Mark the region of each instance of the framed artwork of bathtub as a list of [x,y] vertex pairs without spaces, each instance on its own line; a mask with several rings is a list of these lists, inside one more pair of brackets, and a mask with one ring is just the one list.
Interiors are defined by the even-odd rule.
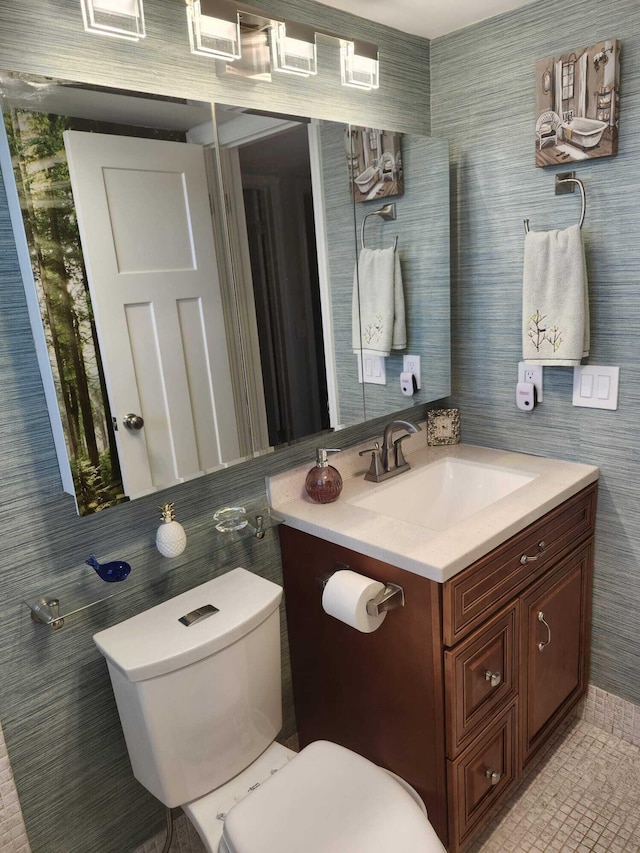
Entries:
[[364,127],[350,126],[345,129],[345,144],[351,196],[356,203],[402,195],[404,191],[404,181],[401,146],[401,133]]
[[571,164],[617,154],[619,125],[620,43],[618,39],[610,39],[570,52],[540,60],[536,64],[535,163],[540,167]]

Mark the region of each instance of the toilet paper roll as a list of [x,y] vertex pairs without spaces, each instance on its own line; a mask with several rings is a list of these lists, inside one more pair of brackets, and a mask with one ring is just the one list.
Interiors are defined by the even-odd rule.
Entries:
[[386,611],[377,616],[370,616],[367,612],[366,606],[368,601],[376,597],[384,588],[384,584],[350,570],[339,570],[332,575],[325,586],[322,597],[322,606],[326,613],[361,632],[370,633],[376,630],[382,623],[386,616]]

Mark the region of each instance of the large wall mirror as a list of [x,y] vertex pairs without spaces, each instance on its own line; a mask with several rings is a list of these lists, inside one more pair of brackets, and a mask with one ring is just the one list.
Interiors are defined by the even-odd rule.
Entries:
[[[391,163],[383,154],[383,132],[339,123],[98,87],[2,71],[0,93],[4,121],[0,139],[0,157],[5,185],[16,194],[23,217],[15,239],[39,302],[66,448],[67,464],[80,513],[87,514],[218,469],[298,439],[446,396],[450,391],[448,151],[442,140],[401,135]],[[406,346],[384,358],[386,385],[363,356],[361,312],[363,236],[368,249],[383,253],[397,242],[405,307]],[[423,384],[410,401],[399,390],[403,355],[420,355]],[[363,220],[389,202],[395,203],[396,220],[370,216]],[[404,182],[403,194],[387,198],[401,165]]]

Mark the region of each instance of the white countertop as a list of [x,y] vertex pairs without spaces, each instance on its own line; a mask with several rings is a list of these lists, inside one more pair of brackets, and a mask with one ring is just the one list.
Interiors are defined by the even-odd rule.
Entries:
[[436,581],[444,582],[585,487],[598,479],[599,469],[595,466],[463,444],[424,448],[425,434],[423,430],[405,443],[406,457],[413,469],[419,469],[446,456],[491,465],[497,465],[534,476],[530,482],[445,530],[434,530],[367,510],[351,503],[391,483],[399,483],[407,473],[380,484],[365,481],[363,475],[368,466],[369,457],[359,458],[358,452],[365,444],[332,456],[330,461],[341,473],[345,485],[337,501],[327,504],[313,503],[304,492],[305,476],[311,465],[300,467],[268,479],[267,488],[273,515],[289,526]]

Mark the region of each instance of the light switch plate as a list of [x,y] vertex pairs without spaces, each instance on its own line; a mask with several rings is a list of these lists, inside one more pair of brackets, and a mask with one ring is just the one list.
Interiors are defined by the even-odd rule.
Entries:
[[359,352],[357,353],[358,367],[358,379],[359,383],[386,385],[386,362],[385,357]]
[[614,367],[591,365],[574,367],[573,396],[573,405],[576,406],[616,410],[618,406],[619,367]]

